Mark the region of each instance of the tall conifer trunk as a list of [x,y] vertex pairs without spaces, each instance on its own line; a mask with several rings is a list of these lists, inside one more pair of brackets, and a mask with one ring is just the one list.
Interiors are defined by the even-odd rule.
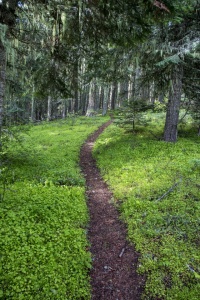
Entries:
[[99,108],[98,106],[99,109],[103,108],[104,94],[104,88],[102,85],[100,89],[99,102]]
[[47,115],[47,121],[50,121],[51,119],[51,112],[52,104],[52,100],[51,96],[48,96],[48,100]]
[[93,115],[94,113],[95,104],[94,93],[95,86],[94,83],[91,83],[90,88],[89,95],[88,108],[87,106],[86,116],[88,116],[88,117]]
[[111,110],[114,110],[116,106],[117,94],[118,89],[118,85],[117,82],[114,82],[112,90],[111,101]]
[[73,74],[73,81],[74,97],[74,111],[75,113],[78,112],[79,108],[79,90],[78,92],[79,86],[79,67],[78,58],[77,56],[76,61],[74,65]]
[[6,71],[6,50],[1,40],[0,41],[0,129],[1,131],[3,120],[3,107],[5,95],[5,89]]
[[94,94],[95,103],[94,108],[95,112],[97,112],[99,108],[100,94],[100,89],[98,85],[96,84],[95,83]]
[[178,128],[178,123],[180,106],[182,90],[183,69],[181,65],[175,65],[173,68],[171,76],[171,85],[169,93],[169,97],[167,109],[167,110],[164,133],[164,140],[168,142],[176,142],[177,140]]
[[35,120],[35,93],[34,95],[35,91],[35,87],[33,83],[33,87],[31,101],[31,122],[34,122]]
[[109,95],[109,88],[106,86],[104,89],[103,105],[102,115],[105,116],[107,112],[108,107]]
[[66,117],[66,99],[62,99],[62,119],[65,119]]

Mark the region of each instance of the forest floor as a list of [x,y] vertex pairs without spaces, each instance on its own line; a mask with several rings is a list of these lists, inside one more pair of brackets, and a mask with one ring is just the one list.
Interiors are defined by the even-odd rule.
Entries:
[[145,278],[139,275],[138,275],[136,271],[139,255],[134,249],[133,245],[130,245],[126,238],[127,234],[126,227],[119,218],[119,214],[117,209],[113,204],[113,196],[107,185],[102,178],[96,165],[96,163],[92,155],[92,150],[94,142],[106,127],[110,125],[111,120],[103,125],[94,133],[87,140],[82,147],[80,157],[80,164],[86,180],[87,187],[88,205],[90,216],[90,221],[88,235],[91,247],[90,248],[93,264],[90,273],[92,292],[92,300],[137,300],[141,299],[141,295],[144,285]]

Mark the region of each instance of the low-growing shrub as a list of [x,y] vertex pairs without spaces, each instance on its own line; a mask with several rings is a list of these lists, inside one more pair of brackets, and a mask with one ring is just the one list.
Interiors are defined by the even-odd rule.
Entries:
[[1,157],[4,170],[1,174],[0,194],[2,195],[0,203],[0,300],[6,300],[71,300],[87,300],[91,298],[88,270],[91,266],[91,257],[88,250],[87,231],[88,213],[85,196],[84,180],[81,174],[79,166],[79,157],[80,147],[89,134],[109,118],[97,118],[93,119],[80,117],[75,120],[68,120],[41,124],[37,126],[31,126],[27,132],[18,133],[20,140],[10,136],[6,138],[5,150]]
[[6,194],[5,202],[0,208],[0,244],[1,252],[0,299],[89,299],[90,290],[87,271],[90,267],[91,261],[90,254],[86,251],[88,244],[86,240],[87,210],[84,198],[84,189],[77,187],[61,187],[37,185],[32,185],[29,183],[17,183]]
[[135,131],[135,134],[128,133],[121,128],[112,125],[101,135],[95,145],[94,154],[101,172],[113,191],[116,199],[116,204],[120,210],[122,219],[126,222],[128,230],[128,239],[135,244],[136,249],[141,254],[138,266],[138,272],[147,275],[146,286],[142,299],[164,299],[171,300],[188,299],[195,300],[199,299],[200,277],[200,257],[199,252],[200,238],[199,233],[200,223],[199,162],[200,158],[199,149],[199,142],[195,132],[190,130],[190,135],[182,136],[176,144],[166,143],[154,137],[160,135],[160,126],[158,117],[154,119],[156,113],[152,115],[152,124],[142,130]]

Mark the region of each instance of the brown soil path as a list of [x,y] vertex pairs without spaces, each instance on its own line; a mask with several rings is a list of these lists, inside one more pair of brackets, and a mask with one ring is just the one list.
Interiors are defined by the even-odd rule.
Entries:
[[134,249],[126,240],[126,229],[124,225],[119,219],[119,215],[117,209],[111,204],[112,194],[108,187],[101,177],[91,153],[94,142],[98,136],[111,122],[111,120],[102,126],[92,135],[89,138],[82,147],[80,158],[80,164],[86,180],[87,186],[88,204],[90,215],[90,225],[88,234],[91,245],[91,251],[93,259],[93,267],[90,273],[92,289],[92,300],[137,300],[141,299],[142,287],[144,283],[144,279],[136,273],[136,267],[138,259],[138,253],[134,251]]

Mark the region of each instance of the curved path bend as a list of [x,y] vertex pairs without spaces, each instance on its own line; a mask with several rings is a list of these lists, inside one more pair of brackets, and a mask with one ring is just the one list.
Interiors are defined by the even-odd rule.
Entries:
[[101,177],[95,162],[92,156],[92,150],[94,142],[106,127],[110,125],[111,120],[100,127],[96,132],[91,135],[81,148],[80,161],[81,168],[86,180],[87,187],[88,205],[90,216],[90,221],[88,235],[89,240],[91,245],[90,250],[92,254],[93,266],[90,273],[92,290],[92,300],[137,300],[141,299],[141,294],[144,283],[144,278],[136,273],[136,267],[139,255],[130,244],[126,240],[127,235],[125,225],[120,221],[118,212],[111,202],[112,194],[107,185]]

